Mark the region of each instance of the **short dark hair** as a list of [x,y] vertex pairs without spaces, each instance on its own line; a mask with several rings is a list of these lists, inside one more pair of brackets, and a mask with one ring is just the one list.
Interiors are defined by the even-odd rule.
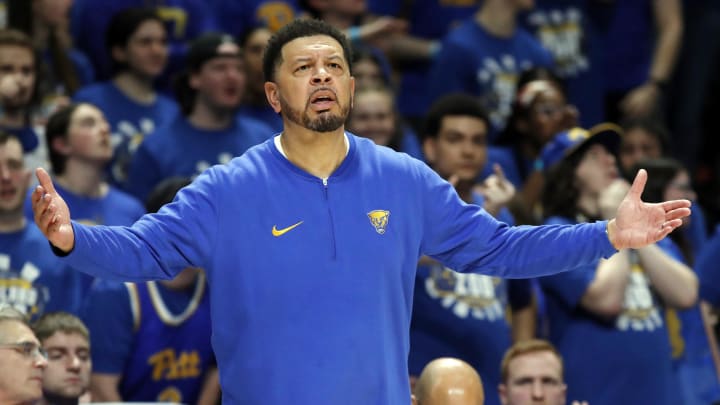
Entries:
[[671,140],[670,132],[664,124],[654,116],[647,117],[633,117],[627,118],[621,121],[620,125],[626,133],[633,129],[642,129],[656,139],[661,149],[661,154],[664,156],[668,155],[670,150],[671,145],[670,138]]
[[37,57],[33,43],[30,37],[21,31],[14,29],[0,29],[0,46],[15,46],[27,49],[33,56],[34,63],[37,65]]
[[76,334],[80,335],[89,342],[89,332],[85,324],[76,316],[66,312],[60,311],[45,314],[32,324],[33,331],[38,339],[41,343],[52,336],[58,331],[70,334]]
[[157,13],[155,9],[147,7],[134,7],[124,9],[114,14],[111,19],[105,33],[105,40],[107,49],[110,54],[110,59],[112,62],[112,68],[114,75],[128,69],[127,64],[115,60],[112,55],[112,51],[114,47],[126,47],[132,35],[136,32],[140,25],[149,20],[155,20],[165,27],[163,21]]
[[58,138],[67,138],[68,131],[73,114],[81,104],[79,103],[73,103],[59,109],[49,117],[46,127],[45,135],[48,153],[52,171],[56,175],[64,173],[67,157],[55,150],[53,146],[54,140]]
[[439,131],[444,117],[449,116],[470,116],[475,117],[481,120],[489,127],[489,118],[487,113],[481,104],[478,98],[465,93],[452,93],[437,99],[431,106],[426,116],[424,128],[423,139],[437,137]]
[[281,49],[289,42],[298,38],[320,35],[328,36],[334,39],[341,45],[348,68],[352,71],[352,50],[349,42],[343,33],[329,24],[320,20],[312,19],[296,19],[279,30],[271,37],[268,43],[263,56],[263,72],[267,81],[274,81],[276,68],[282,62]]

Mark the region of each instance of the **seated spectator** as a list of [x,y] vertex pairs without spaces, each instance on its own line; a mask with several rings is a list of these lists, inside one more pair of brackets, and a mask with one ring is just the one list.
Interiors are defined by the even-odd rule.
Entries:
[[154,9],[129,8],[114,15],[105,33],[107,49],[113,63],[113,76],[110,80],[97,83],[81,88],[73,97],[73,101],[91,103],[104,112],[110,125],[112,147],[114,152],[113,162],[108,169],[110,183],[117,186],[126,187],[128,166],[134,152],[145,137],[177,114],[177,106],[172,100],[155,90],[154,83],[166,67],[168,60],[168,35],[162,20]]
[[[558,351],[552,344],[543,340],[532,339],[519,342],[510,347],[505,353],[501,365],[502,382],[498,387],[502,405],[529,405],[534,404],[557,405],[565,405],[567,387],[564,381],[563,361]],[[587,405],[587,403],[574,401],[573,405]]]
[[265,81],[263,72],[262,59],[263,52],[272,33],[267,27],[261,26],[253,28],[244,34],[240,43],[242,47],[245,71],[247,76],[247,83],[239,110],[239,114],[260,120],[272,129],[274,133],[278,133],[282,131],[282,119],[280,115],[273,110],[269,103],[265,94],[264,85]]
[[427,364],[420,375],[415,390],[416,405],[484,405],[484,400],[483,384],[480,375],[468,364],[462,360],[451,358],[439,358]]
[[20,31],[9,29],[1,29],[0,34],[0,86],[0,108],[2,112],[0,116],[0,130],[14,134],[20,141],[30,165],[46,166],[46,151],[32,125],[32,109],[37,105],[38,93],[37,83],[38,67],[34,46],[30,38]]
[[[496,386],[500,381],[497,365],[514,338],[520,339],[532,337],[534,333],[534,314],[529,280],[509,280],[477,274],[458,273],[427,257],[423,257],[416,270],[410,336],[409,371],[411,378],[417,376],[428,363],[439,357],[452,357],[466,362],[480,373],[488,386]],[[439,175],[452,183],[460,198],[467,203],[483,206],[488,212],[505,222],[514,222],[505,205],[514,195],[514,188],[499,172],[482,184],[478,193],[474,188],[478,174],[485,163],[487,155],[488,117],[476,98],[460,94],[441,97],[428,112],[424,148],[428,162]],[[485,396],[488,405],[500,404],[494,391]]]
[[47,356],[39,341],[27,323],[23,314],[6,305],[0,304],[0,351],[4,354],[0,355],[0,404],[32,404],[41,399],[43,395],[43,372],[47,365]]
[[[644,160],[670,157],[671,153],[669,145],[670,136],[669,131],[657,118],[652,117],[629,118],[622,122],[624,133],[620,144],[619,159],[621,169],[627,180],[632,177],[637,164]],[[698,202],[695,195],[691,209],[692,213],[690,217],[678,231],[683,234],[692,255],[696,254],[706,242],[708,237],[708,226],[704,209]]]
[[269,138],[273,134],[272,130],[259,121],[246,116],[238,117],[237,113],[246,85],[241,49],[231,36],[223,34],[207,34],[192,42],[188,51],[186,71],[178,79],[176,93],[183,113],[178,115],[169,124],[157,130],[141,144],[131,163],[128,190],[141,200],[146,199],[150,191],[164,179],[175,176],[194,177],[213,165],[227,162],[245,152],[248,148]]
[[389,62],[381,51],[371,47],[365,46],[353,47],[353,55],[352,74],[355,79],[355,87],[357,91],[367,88],[376,88],[381,87],[394,88],[393,84],[391,68]]
[[32,326],[34,333],[40,341],[48,357],[48,364],[43,375],[43,398],[35,405],[48,405],[52,404],[65,405],[76,405],[89,388],[91,368],[89,332],[86,327],[79,318],[64,312],[54,312],[46,314],[35,322]]
[[[708,334],[711,328],[707,304],[699,302],[691,308],[684,310],[667,309],[665,316],[668,323],[674,370],[677,375],[682,398],[682,405],[702,405],[720,401],[720,385],[717,371],[713,358],[713,353],[718,351],[716,338],[712,333]],[[659,202],[667,198],[682,198],[694,201],[698,198],[692,187],[688,171],[679,161],[668,158],[642,159],[631,170],[635,172],[644,168],[648,173],[648,179],[642,200],[649,202]],[[658,245],[677,260],[689,266],[694,264],[696,254],[686,232],[673,232]],[[678,231],[688,227],[696,219],[691,216],[683,219],[683,224]]]
[[94,68],[86,55],[74,47],[69,29],[69,17],[72,1],[37,0],[28,1],[24,0],[7,0],[8,27],[22,31],[31,38],[41,62],[39,66],[39,83],[40,111],[35,118],[36,122],[43,125],[48,117],[58,108],[68,103],[70,98],[80,86],[90,84],[94,79]]
[[516,91],[516,84],[519,74],[524,70],[539,66],[550,67],[553,63],[552,55],[529,33],[518,26],[517,18],[521,13],[533,7],[531,1],[484,0],[475,14],[447,34],[427,78],[425,102],[428,106],[442,95],[455,92],[465,92],[480,98],[489,115],[491,124],[490,141],[494,141],[499,133],[504,128],[511,111]]
[[348,117],[347,130],[357,135],[373,140],[376,144],[389,147],[397,151],[406,153],[418,159],[423,159],[419,141],[413,131],[407,126],[403,124],[400,116],[395,107],[394,95],[386,86],[378,87],[357,89],[354,96],[352,109]]
[[[202,34],[218,30],[214,9],[210,1],[200,0],[177,0],[161,1],[127,0],[100,1],[92,0],[73,0],[71,19],[71,33],[77,47],[84,52],[93,62],[99,80],[106,80],[111,78],[113,71],[111,59],[107,57],[108,48],[102,34],[106,32],[116,14],[128,9],[149,6],[161,19],[167,33],[167,45],[169,56],[168,66],[158,80],[160,89],[170,90],[170,80],[183,66],[188,42]],[[245,0],[241,4],[246,5]]]
[[[51,116],[46,127],[46,139],[49,152],[52,170],[58,190],[62,190],[65,201],[79,220],[88,223],[111,225],[130,225],[146,212],[139,201],[106,181],[104,176],[113,154],[111,143],[110,127],[104,116],[103,112],[93,105],[86,102],[63,107]],[[32,209],[29,197],[25,206],[27,218],[32,218]]]
[[[666,308],[688,309],[696,303],[698,280],[690,268],[667,252],[662,246],[666,239],[639,249],[622,249],[610,257],[567,273],[539,278],[546,299],[551,339],[564,358],[569,397],[581,398],[594,405],[608,405],[646,403],[656,405],[674,405],[680,403],[678,387],[672,365],[668,327],[663,315]],[[543,211],[547,224],[566,224],[609,218],[621,203],[630,186],[619,174],[616,157],[620,142],[620,133],[610,125],[601,131],[584,131],[575,129],[559,135],[545,147],[542,155],[548,178],[554,179],[546,183],[543,195]],[[603,381],[603,389],[598,389],[597,381]]]
[[7,304],[30,318],[37,318],[47,311],[61,310],[75,313],[79,312],[85,289],[85,283],[91,278],[66,266],[51,250],[34,221],[28,221],[23,212],[23,206],[27,197],[31,173],[24,163],[22,145],[16,136],[0,131],[0,191],[2,195],[0,202],[0,292],[0,304]]
[[[210,340],[209,296],[207,292],[205,276],[201,269],[187,268],[172,280],[154,281],[143,283],[125,283],[103,280],[95,283],[86,302],[83,317],[91,333],[93,368],[91,379],[91,398],[98,402],[138,401],[151,402],[170,402],[190,404],[216,404],[219,397],[219,382]],[[171,178],[158,185],[146,203],[148,212],[156,212],[165,204],[172,201],[177,191],[189,183],[187,178]]]

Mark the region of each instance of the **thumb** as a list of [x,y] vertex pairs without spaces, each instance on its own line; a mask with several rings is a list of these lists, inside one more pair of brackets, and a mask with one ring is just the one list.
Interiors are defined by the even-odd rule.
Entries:
[[35,172],[37,178],[41,186],[42,186],[46,193],[55,194],[57,193],[52,182],[50,176],[45,169],[41,168],[37,168]]
[[640,169],[637,174],[632,184],[630,189],[627,194],[629,198],[640,200],[643,191],[647,181],[647,173],[645,169]]

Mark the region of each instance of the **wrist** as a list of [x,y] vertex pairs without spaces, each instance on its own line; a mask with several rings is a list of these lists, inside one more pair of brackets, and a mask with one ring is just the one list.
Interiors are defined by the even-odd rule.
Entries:
[[614,248],[619,251],[620,249],[615,242],[615,237],[617,233],[617,226],[614,218],[607,222],[605,231],[609,241]]

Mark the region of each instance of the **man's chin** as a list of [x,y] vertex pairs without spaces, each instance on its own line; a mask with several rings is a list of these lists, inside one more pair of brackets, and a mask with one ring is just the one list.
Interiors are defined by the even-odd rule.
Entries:
[[344,123],[344,119],[336,115],[331,115],[331,113],[322,113],[329,115],[321,116],[307,123],[306,127],[314,131],[323,133],[336,131],[337,129],[341,128]]

